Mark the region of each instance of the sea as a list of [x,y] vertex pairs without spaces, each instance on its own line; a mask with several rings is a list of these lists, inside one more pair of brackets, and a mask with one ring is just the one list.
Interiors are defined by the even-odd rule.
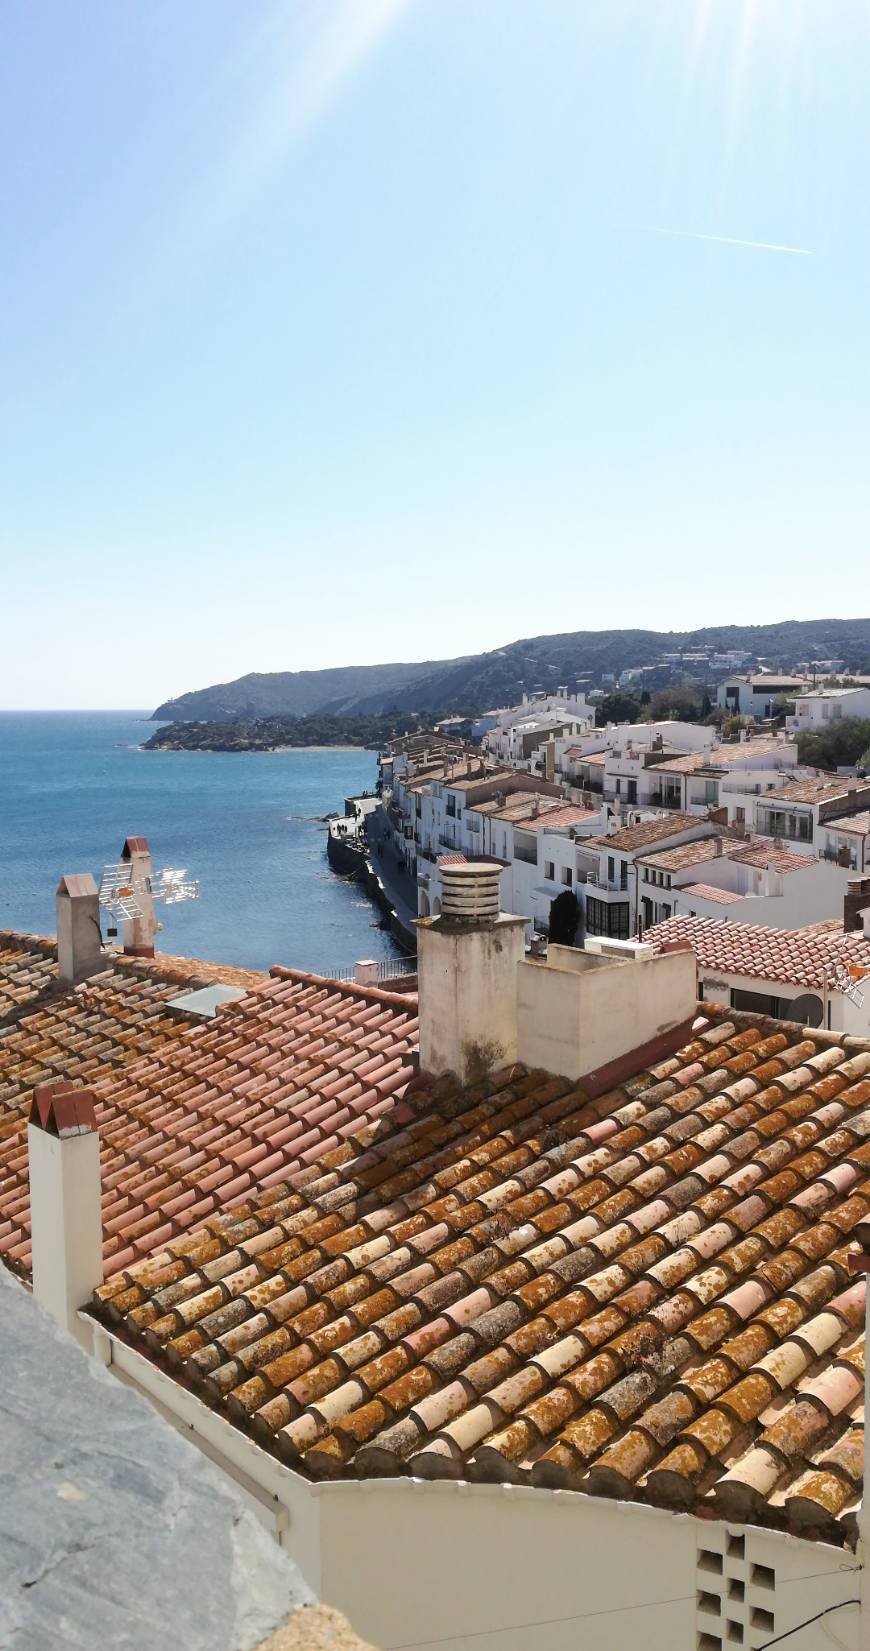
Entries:
[[346,967],[359,959],[392,957],[397,951],[360,886],[336,876],[326,863],[324,815],[343,810],[343,797],[374,787],[377,777],[375,752],[333,748],[256,753],[146,752],[140,748],[155,730],[146,712],[0,712],[0,926],[45,934],[55,933],[54,896],[60,875],[90,870],[98,880],[102,866],[117,861],[127,835],[147,836],[155,867],[184,868],[200,885],[200,899],[161,909],[160,951],[263,970],[278,962],[319,972]]

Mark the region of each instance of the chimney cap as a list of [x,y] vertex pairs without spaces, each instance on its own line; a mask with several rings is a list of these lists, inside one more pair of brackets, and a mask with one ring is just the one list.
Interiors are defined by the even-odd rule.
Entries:
[[150,853],[147,838],[142,835],[134,835],[125,839],[121,854],[121,860],[131,859],[134,854],[146,854]]
[[479,862],[441,866],[442,892],[441,918],[450,921],[461,921],[474,924],[491,921],[498,917],[500,906],[500,879],[501,867],[498,863]]
[[69,1081],[56,1081],[35,1086],[28,1121],[46,1133],[62,1139],[72,1136],[96,1132],[95,1098],[89,1089],[75,1087]]
[[96,897],[98,893],[96,882],[90,873],[81,873],[77,874],[67,874],[61,877],[56,891],[57,896],[67,897],[72,899],[90,896]]

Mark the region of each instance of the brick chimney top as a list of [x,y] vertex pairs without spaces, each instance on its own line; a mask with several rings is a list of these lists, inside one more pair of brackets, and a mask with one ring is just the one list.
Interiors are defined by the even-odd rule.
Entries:
[[76,1087],[69,1081],[56,1081],[35,1086],[28,1121],[46,1133],[61,1139],[97,1131],[94,1097],[90,1090]]

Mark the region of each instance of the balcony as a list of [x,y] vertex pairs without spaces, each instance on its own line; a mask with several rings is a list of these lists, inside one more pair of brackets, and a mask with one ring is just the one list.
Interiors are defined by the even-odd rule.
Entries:
[[756,829],[761,834],[793,842],[809,844],[813,842],[814,827],[812,818],[808,815],[788,814],[771,809],[759,808],[756,813]]
[[670,791],[655,791],[650,794],[645,805],[640,805],[667,809],[680,809],[682,805],[680,794]]
[[537,846],[528,847],[515,841],[514,846],[514,859],[530,864],[537,865]]
[[628,893],[627,886],[616,879],[609,879],[597,873],[588,873],[585,880],[586,887],[605,894],[619,894],[624,895]]

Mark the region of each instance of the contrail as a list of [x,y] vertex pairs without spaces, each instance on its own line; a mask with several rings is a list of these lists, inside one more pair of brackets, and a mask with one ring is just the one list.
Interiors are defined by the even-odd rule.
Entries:
[[663,236],[690,239],[758,249],[801,256],[813,256],[811,249],[804,249],[790,246],[753,241],[697,232],[689,232],[660,229],[655,232]]

